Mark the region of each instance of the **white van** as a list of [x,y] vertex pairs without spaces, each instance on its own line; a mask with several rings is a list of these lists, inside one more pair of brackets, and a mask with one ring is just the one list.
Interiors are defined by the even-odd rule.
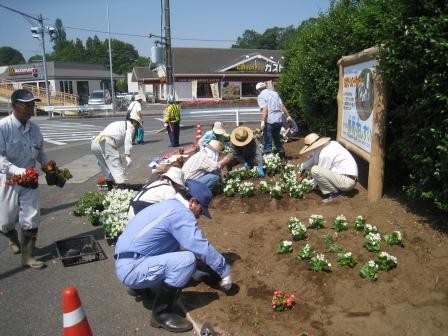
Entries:
[[89,105],[106,105],[111,103],[112,101],[111,95],[109,91],[107,90],[98,90],[96,91],[92,91],[89,97],[88,104]]

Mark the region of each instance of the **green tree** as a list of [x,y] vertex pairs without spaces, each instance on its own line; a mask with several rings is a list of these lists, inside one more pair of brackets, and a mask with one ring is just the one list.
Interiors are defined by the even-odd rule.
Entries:
[[[121,74],[126,74],[132,70],[132,63],[139,58],[138,51],[130,44],[116,39],[112,39],[111,42],[112,56],[112,60],[114,72]],[[109,41],[105,40],[104,44],[108,46],[108,42]],[[107,66],[109,69],[109,65],[107,62]]]
[[42,56],[40,55],[35,55],[31,56],[28,60],[27,63],[40,62],[42,62]]
[[259,43],[261,35],[256,32],[256,31],[247,29],[249,30],[245,30],[242,36],[237,38],[237,40],[236,44],[232,45],[232,48],[251,49],[256,49],[258,48],[260,43]]
[[18,50],[11,47],[0,47],[0,65],[11,65],[25,63],[25,60],[23,56]]
[[51,40],[54,42],[57,41],[66,41],[66,34],[65,30],[63,26],[62,20],[58,18],[58,19],[55,20],[55,25],[56,33],[52,38]]

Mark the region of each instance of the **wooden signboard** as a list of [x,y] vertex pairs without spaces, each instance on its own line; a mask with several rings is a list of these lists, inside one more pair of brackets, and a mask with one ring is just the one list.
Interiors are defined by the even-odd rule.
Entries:
[[338,61],[339,70],[338,113],[337,141],[364,159],[369,162],[368,191],[368,200],[375,201],[381,199],[383,190],[384,170],[385,123],[386,115],[385,103],[386,101],[381,78],[376,72],[377,62],[376,57],[378,52],[377,48],[369,48],[356,54],[345,56]]

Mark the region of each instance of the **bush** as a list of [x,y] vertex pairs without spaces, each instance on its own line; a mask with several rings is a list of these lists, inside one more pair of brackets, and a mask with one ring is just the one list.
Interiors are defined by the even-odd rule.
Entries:
[[90,208],[101,211],[104,209],[103,203],[104,197],[104,195],[97,192],[87,192],[83,194],[78,202],[75,206],[73,212],[74,215],[79,217],[87,215],[86,214],[86,210]]

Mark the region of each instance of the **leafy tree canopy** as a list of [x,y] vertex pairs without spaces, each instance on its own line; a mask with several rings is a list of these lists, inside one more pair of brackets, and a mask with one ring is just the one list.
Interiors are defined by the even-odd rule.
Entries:
[[11,47],[0,47],[0,65],[11,65],[16,64],[25,63],[25,60],[22,54],[17,50]]

